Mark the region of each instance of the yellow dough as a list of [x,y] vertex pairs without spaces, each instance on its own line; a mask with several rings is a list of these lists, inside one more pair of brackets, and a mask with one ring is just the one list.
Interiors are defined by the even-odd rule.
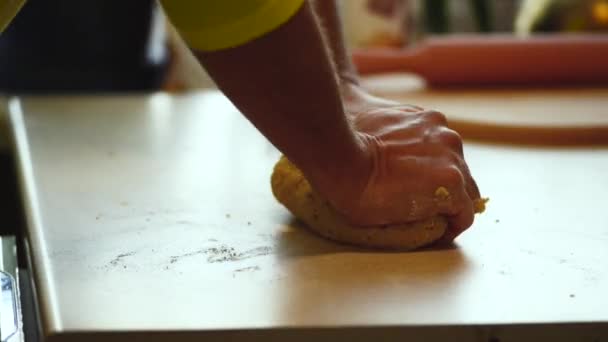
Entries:
[[[441,216],[437,216],[421,221],[405,224],[370,227],[358,227],[350,224],[323,199],[313,191],[310,185],[298,168],[285,157],[281,157],[275,166],[271,179],[272,190],[276,199],[282,204],[296,217],[302,221],[313,231],[322,236],[335,241],[371,248],[410,250],[422,247],[431,244],[443,236],[447,228],[447,220]],[[476,205],[476,211],[482,211],[486,200],[480,200]]]

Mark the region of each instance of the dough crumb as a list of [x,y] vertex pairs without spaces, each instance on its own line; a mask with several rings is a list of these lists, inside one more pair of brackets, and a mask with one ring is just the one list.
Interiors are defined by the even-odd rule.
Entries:
[[436,197],[441,200],[446,200],[450,198],[450,194],[448,190],[444,187],[442,186],[438,188],[437,188],[434,194],[435,196]]

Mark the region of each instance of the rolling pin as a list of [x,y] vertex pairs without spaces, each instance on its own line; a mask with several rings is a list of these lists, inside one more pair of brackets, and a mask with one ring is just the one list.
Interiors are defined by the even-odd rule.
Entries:
[[362,49],[353,52],[353,60],[361,74],[404,71],[420,74],[432,86],[503,85],[543,85],[568,84],[608,84],[608,35],[596,35],[543,35],[524,38],[504,35],[458,36],[430,38],[423,41],[416,47],[407,49]]

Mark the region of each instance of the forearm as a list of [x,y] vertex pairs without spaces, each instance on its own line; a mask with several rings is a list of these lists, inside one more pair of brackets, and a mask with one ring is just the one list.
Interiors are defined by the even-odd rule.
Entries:
[[360,143],[357,136],[351,128],[345,116],[335,72],[310,6],[306,4],[288,22],[267,35],[235,48],[211,52],[196,52],[197,56],[219,87],[255,126],[277,147],[284,153],[310,177],[317,183],[326,182],[342,171],[334,169],[353,163],[359,163],[361,158]]
[[336,67],[341,83],[347,82],[353,84],[358,84],[358,73],[347,50],[344,37],[343,27],[339,11],[337,0],[310,0],[320,21],[327,44],[331,51],[331,56]]

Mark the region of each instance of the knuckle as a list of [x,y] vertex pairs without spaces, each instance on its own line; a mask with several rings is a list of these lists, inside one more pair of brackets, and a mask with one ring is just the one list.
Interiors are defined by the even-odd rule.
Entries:
[[431,122],[442,125],[447,125],[447,117],[442,113],[438,111],[432,110],[428,110],[421,113],[425,119]]
[[459,133],[455,131],[445,127],[443,127],[439,132],[439,138],[442,144],[446,145],[455,150],[459,151],[463,151],[463,143],[462,138]]
[[462,173],[457,167],[453,166],[448,166],[440,170],[440,176],[439,178],[443,186],[447,186],[451,189],[458,190],[463,187],[464,181]]

